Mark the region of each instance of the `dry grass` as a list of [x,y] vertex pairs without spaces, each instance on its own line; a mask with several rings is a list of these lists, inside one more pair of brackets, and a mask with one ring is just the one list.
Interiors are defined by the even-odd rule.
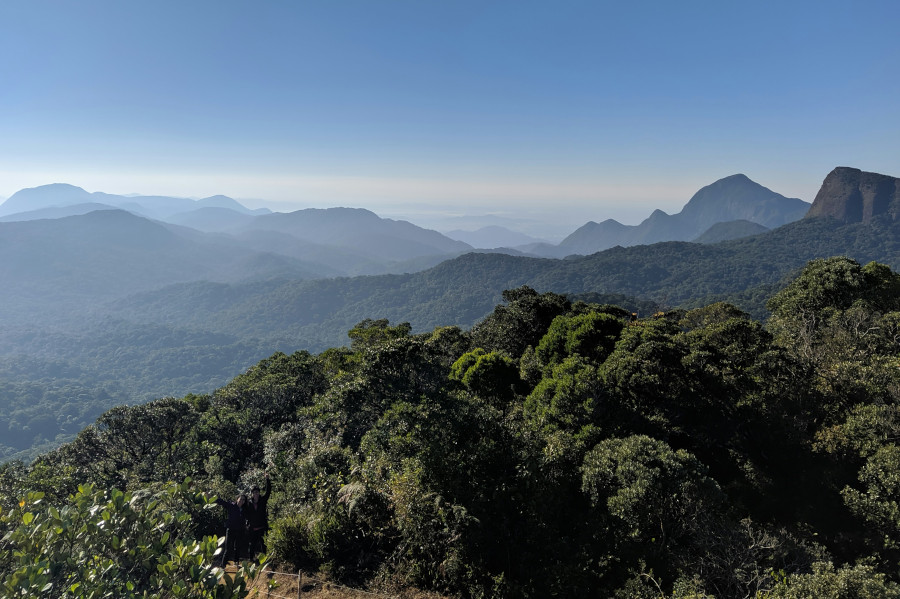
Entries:
[[[255,599],[439,599],[452,599],[447,596],[415,589],[405,589],[394,592],[379,592],[348,588],[330,581],[320,575],[304,573],[301,581],[297,574],[273,571],[268,568],[256,579],[250,587],[250,598]],[[269,588],[269,581],[275,582],[274,588]],[[298,595],[298,588],[301,583],[302,587]]]

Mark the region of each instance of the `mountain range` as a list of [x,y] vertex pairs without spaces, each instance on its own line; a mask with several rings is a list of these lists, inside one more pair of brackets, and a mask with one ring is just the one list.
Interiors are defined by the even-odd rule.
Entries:
[[[567,260],[522,255],[522,248],[475,253],[470,245],[404,221],[383,219],[366,210],[341,208],[262,214],[221,206],[198,206],[169,214],[169,223],[117,207],[51,218],[48,211],[82,210],[86,195],[62,185],[15,195],[0,207],[9,220],[0,223],[0,306],[0,397],[0,430],[9,429],[0,458],[76,431],[113,404],[140,401],[154,395],[207,392],[274,351],[321,350],[346,343],[346,330],[368,317],[410,322],[416,332],[446,325],[472,326],[500,301],[502,290],[523,286],[623,305],[640,312],[725,299],[764,319],[764,300],[809,259],[840,254],[864,261],[876,260],[900,269],[900,234],[893,225],[898,212],[898,179],[840,166],[827,176],[815,200],[802,218],[774,227],[780,219],[793,218],[803,206],[736,174],[700,190],[678,215],[655,215],[630,230],[693,236],[698,242],[672,241],[617,247],[583,256],[567,251]],[[23,218],[40,210],[42,218]]]
[[0,293],[5,309],[0,315],[0,322],[30,322],[49,317],[60,318],[112,299],[181,282],[198,281],[232,282],[265,280],[275,278],[304,279],[419,270],[471,250],[471,246],[406,222],[383,219],[368,210],[347,208],[309,209],[284,214],[249,210],[230,198],[218,196],[199,201],[156,196],[129,197],[90,192],[70,185],[56,184],[19,191],[0,206],[0,253],[0,277],[5,283]]
[[0,296],[5,306],[0,322],[33,322],[47,317],[64,318],[109,301],[171,285],[199,281],[226,283],[255,282],[272,279],[305,280],[333,277],[417,272],[495,241],[499,251],[513,255],[552,256],[588,254],[608,246],[697,237],[712,226],[717,230],[707,238],[714,241],[755,233],[796,217],[808,204],[780,196],[740,175],[730,176],[700,190],[676,216],[656,211],[643,223],[633,228],[608,220],[598,225],[589,222],[556,246],[498,226],[485,227],[473,232],[455,230],[452,237],[404,221],[381,218],[367,210],[355,208],[308,209],[285,213],[248,209],[235,200],[221,195],[198,200],[161,196],[125,196],[88,191],[65,183],[20,190],[0,205],[0,249],[4,254],[0,274],[6,283]]
[[[231,198],[219,195],[199,200],[161,196],[125,196],[88,191],[68,184],[53,184],[19,191],[0,205],[0,222],[52,219],[85,214],[98,209],[118,208],[140,216],[209,233],[224,233],[248,242],[252,250],[283,254],[296,259],[324,262],[333,252],[348,251],[353,258],[325,264],[335,274],[376,274],[382,272],[401,272],[404,268],[432,266],[436,261],[397,265],[407,260],[430,256],[446,257],[473,249],[501,248],[511,254],[527,254],[544,257],[562,257],[573,254],[584,255],[619,245],[626,246],[666,241],[694,240],[713,226],[732,221],[747,221],[769,229],[800,219],[810,207],[806,201],[782,196],[739,174],[721,179],[697,192],[678,214],[670,215],[656,209],[641,225],[624,225],[612,219],[584,224],[556,245],[498,224],[482,226],[472,230],[453,229],[441,234],[402,221],[380,218],[367,210],[347,208],[309,209],[283,214],[264,209],[250,210]],[[716,239],[726,235],[742,235],[757,230],[733,226],[719,229]],[[290,235],[304,242],[298,247],[295,240],[276,236],[268,240],[260,231]],[[458,222],[481,222],[485,219],[472,217]],[[327,251],[316,251],[310,244],[323,246]]]
[[531,248],[537,254],[554,257],[562,257],[572,254],[585,255],[617,246],[623,247],[667,241],[692,241],[705,234],[710,227],[736,221],[753,223],[765,229],[736,226],[725,229],[719,227],[718,238],[727,231],[736,236],[742,236],[749,232],[775,228],[802,218],[810,207],[809,203],[796,198],[788,198],[754,182],[742,174],[736,174],[719,180],[698,190],[678,214],[670,215],[658,209],[638,225],[628,226],[609,218],[599,223],[591,221],[576,230],[555,247],[540,246]]
[[20,220],[30,220],[29,213],[43,209],[73,207],[86,204],[97,204],[107,207],[119,208],[155,219],[164,219],[201,208],[222,208],[248,214],[265,214],[271,211],[265,208],[254,210],[248,209],[234,199],[222,195],[218,195],[198,200],[165,196],[120,195],[97,192],[92,193],[74,185],[57,183],[18,191],[0,204],[0,216],[5,217],[15,214],[24,213],[27,217]]

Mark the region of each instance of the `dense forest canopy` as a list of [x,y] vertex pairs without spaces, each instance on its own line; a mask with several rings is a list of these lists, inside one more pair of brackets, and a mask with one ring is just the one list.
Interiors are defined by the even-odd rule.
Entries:
[[[415,334],[452,324],[467,329],[485,317],[501,299],[503,290],[527,286],[540,292],[553,291],[574,299],[620,305],[643,316],[661,309],[694,308],[725,300],[759,320],[768,318],[765,302],[810,260],[818,256],[847,255],[865,264],[873,260],[900,269],[900,232],[889,215],[881,215],[867,223],[845,223],[829,217],[806,218],[761,235],[709,245],[675,242],[612,249],[592,255],[555,260],[471,253],[412,274],[301,280],[292,277],[227,283],[204,281],[178,284],[112,301],[106,293],[91,297],[92,311],[79,311],[61,296],[60,279],[51,277],[40,302],[23,299],[18,292],[28,286],[24,281],[1,288],[6,294],[0,320],[0,426],[0,460],[29,459],[64,443],[114,405],[142,403],[152,398],[211,392],[274,351],[290,353],[303,348],[315,354],[346,343],[346,331],[362,320],[375,317],[410,323]],[[67,308],[65,316],[48,310],[47,302]],[[29,316],[14,309],[26,305]]]
[[727,302],[647,314],[522,287],[505,291],[502,304],[469,331],[452,325],[414,334],[409,324],[366,319],[349,331],[350,345],[315,353],[275,353],[212,394],[169,398],[108,411],[69,443],[27,465],[16,462],[0,466],[0,586],[7,597],[156,596],[167,581],[178,581],[183,597],[242,596],[245,570],[220,592],[211,581],[223,580],[211,564],[222,515],[207,509],[211,495],[230,496],[272,475],[270,560],[296,567],[321,570],[346,583],[384,588],[415,586],[458,597],[900,597],[900,444],[900,276],[885,265],[838,257],[814,260],[767,303],[772,317],[764,324]]

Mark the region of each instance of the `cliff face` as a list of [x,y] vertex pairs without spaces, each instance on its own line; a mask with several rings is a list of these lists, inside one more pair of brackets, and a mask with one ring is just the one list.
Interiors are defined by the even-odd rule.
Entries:
[[900,179],[876,173],[866,172],[854,168],[844,167],[836,167],[825,179],[806,216],[806,218],[828,216],[847,223],[861,222],[869,223],[876,217],[887,214],[895,221],[900,215]]

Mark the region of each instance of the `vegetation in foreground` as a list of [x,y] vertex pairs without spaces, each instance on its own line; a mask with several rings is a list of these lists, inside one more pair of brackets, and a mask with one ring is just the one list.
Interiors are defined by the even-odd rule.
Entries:
[[386,589],[412,586],[460,597],[606,596],[611,597],[899,597],[900,489],[900,276],[881,264],[835,258],[812,261],[793,282],[768,301],[772,316],[765,326],[727,303],[638,317],[615,306],[568,301],[564,296],[521,288],[505,292],[505,303],[469,331],[447,326],[413,336],[410,325],[367,319],[350,331],[351,347],[271,356],[211,395],[170,398],[109,411],[73,441],[31,464],[5,464],[0,471],[0,587],[7,596],[69,597],[132,596],[241,597],[251,570],[226,580],[213,565],[222,514],[207,508],[208,494],[229,495],[258,481],[264,468],[272,473],[271,527],[267,539],[271,559],[296,568],[316,569],[350,585]]

